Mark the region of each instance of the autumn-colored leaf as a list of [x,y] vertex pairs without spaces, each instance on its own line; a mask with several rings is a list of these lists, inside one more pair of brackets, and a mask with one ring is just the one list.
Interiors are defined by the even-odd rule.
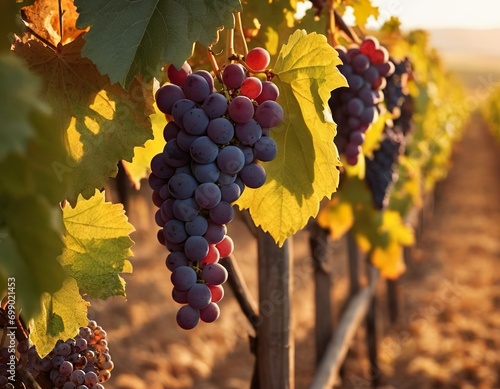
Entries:
[[152,105],[152,93],[148,86],[137,78],[126,92],[119,84],[110,85],[108,77],[101,75],[91,61],[81,56],[81,50],[84,42],[80,35],[76,40],[56,51],[35,39],[18,40],[15,44],[15,52],[26,60],[31,69],[41,77],[43,82],[42,98],[52,106],[55,115],[65,132],[64,136],[71,160],[54,160],[51,167],[60,180],[73,176],[73,185],[67,197],[71,203],[75,203],[78,194],[82,193],[85,198],[92,197],[96,188],[102,188],[107,178],[117,174],[117,163],[121,160],[132,160],[134,147],[141,146],[152,136],[149,116]]

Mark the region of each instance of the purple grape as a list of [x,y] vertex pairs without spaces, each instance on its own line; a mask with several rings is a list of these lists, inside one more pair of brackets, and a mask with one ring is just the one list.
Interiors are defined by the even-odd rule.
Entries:
[[[254,107],[252,101],[248,97],[244,96],[238,96],[233,99],[229,105],[228,110],[229,115],[232,120],[236,123],[245,123],[249,121],[254,115]],[[268,102],[264,102],[264,104]]]
[[162,204],[160,208],[162,218],[166,221],[170,220],[174,218],[173,209],[173,205],[176,200],[174,198],[170,198],[165,200]]
[[210,323],[215,321],[219,318],[220,314],[220,309],[219,307],[216,303],[212,302],[200,310],[200,319],[206,323]]
[[198,70],[193,73],[194,74],[201,76],[206,80],[210,90],[211,92],[214,88],[214,80],[212,75],[206,70]]
[[191,145],[190,152],[192,158],[195,162],[202,163],[207,163],[214,162],[219,152],[218,146],[206,136],[202,136],[197,139],[193,141]]
[[255,99],[256,101],[259,105],[266,101],[270,100],[271,101],[275,101],[278,99],[279,95],[279,90],[277,86],[273,83],[269,81],[265,81],[263,82],[262,83],[262,91],[260,95]]
[[209,244],[216,244],[222,241],[227,232],[226,225],[217,223],[212,220],[208,220],[208,225],[206,233],[204,235],[205,238]]
[[179,326],[184,329],[193,329],[198,323],[200,319],[200,314],[198,309],[193,308],[189,305],[185,305],[179,309],[176,316],[176,320]]
[[73,371],[73,367],[72,363],[68,361],[64,361],[59,367],[59,373],[63,376],[70,376]]
[[187,233],[192,236],[202,236],[207,232],[208,228],[208,223],[207,218],[201,215],[197,216],[192,220],[188,222],[186,222],[185,227]]
[[173,176],[168,182],[168,188],[170,193],[174,198],[179,199],[184,199],[188,198],[192,196],[195,190],[198,185],[198,183],[194,177],[190,175],[185,173],[181,173]]
[[363,111],[364,107],[364,105],[360,98],[353,98],[347,103],[346,108],[347,114],[353,116],[360,116]]
[[236,178],[237,178],[237,174],[233,174],[223,173],[221,172],[217,181],[218,184],[223,185],[228,185],[234,182],[235,182]]
[[172,284],[179,290],[189,290],[192,286],[196,284],[197,279],[197,275],[194,269],[188,266],[179,266],[172,272],[171,277]]
[[184,242],[188,238],[183,222],[175,219],[167,221],[163,229],[166,240],[175,244]]
[[193,141],[197,139],[200,136],[189,134],[186,130],[182,129],[178,134],[176,140],[178,147],[184,151],[188,153],[190,152],[190,148]]
[[259,160],[264,162],[268,162],[274,160],[277,154],[277,146],[275,141],[271,138],[266,136],[261,138],[254,146],[254,156]]
[[364,77],[367,82],[371,84],[375,82],[380,76],[380,74],[376,66],[370,66],[368,70],[364,73]]
[[167,256],[166,261],[166,265],[169,270],[173,272],[175,269],[181,266],[187,266],[188,264],[188,260],[184,253],[179,251],[175,251],[177,252],[172,252]]
[[194,73],[187,76],[183,85],[183,90],[186,98],[199,103],[203,102],[209,95],[212,91],[213,87],[214,86],[210,87],[205,77],[195,73]]
[[212,119],[217,118],[222,116],[226,113],[228,106],[228,102],[225,96],[219,93],[211,93],[205,100],[202,105],[203,110],[204,110],[208,117]]
[[223,148],[219,153],[217,157],[217,164],[221,172],[232,175],[237,174],[245,165],[245,156],[240,148],[231,145]]
[[195,199],[197,204],[201,207],[207,209],[211,209],[218,205],[221,200],[221,193],[218,185],[208,182],[210,183],[203,183],[198,186],[195,191]]
[[252,188],[258,188],[265,184],[266,178],[266,173],[264,168],[260,165],[255,163],[250,163],[252,164],[247,165],[242,169],[240,173],[240,177],[243,182],[247,187]]
[[192,70],[190,65],[186,62],[184,62],[184,63],[179,70],[172,64],[168,66],[167,73],[168,79],[174,84],[181,86],[183,85],[185,80],[188,75],[192,73]]
[[154,173],[151,173],[148,178],[148,183],[152,190],[153,189],[155,191],[160,191],[160,190],[168,181],[168,180],[157,177]]
[[257,107],[255,114],[255,120],[259,123],[262,128],[266,128],[275,127],[281,123],[283,119],[283,110],[281,106],[277,102],[273,101],[266,101]]
[[173,213],[175,218],[182,221],[187,222],[194,220],[199,214],[199,208],[196,202],[193,198],[194,197],[190,197],[185,199],[178,199],[174,201],[173,206]]
[[234,209],[230,203],[224,201],[220,201],[215,207],[210,209],[209,212],[210,217],[215,223],[222,224],[227,224],[233,220],[234,216]]
[[196,179],[199,183],[216,182],[220,176],[220,172],[218,167],[216,163],[212,162],[213,163],[202,164],[198,164],[194,165],[193,169],[193,173]]
[[362,77],[358,75],[354,74],[346,76],[346,77],[348,84],[351,89],[351,90],[356,91],[360,89],[363,85],[364,81]]
[[[242,124],[236,124],[235,128],[235,132],[238,139],[242,144],[251,146],[257,142],[261,138],[262,134],[262,128],[256,120],[251,119],[247,122]],[[259,108],[257,108],[258,113]]]
[[225,118],[217,118],[215,119],[211,120],[207,128],[207,134],[210,139],[217,144],[223,145],[229,143],[233,139],[234,135],[234,129],[233,125],[230,121]]
[[370,124],[370,123],[374,122],[378,115],[376,114],[376,110],[374,106],[370,106],[372,107],[366,107],[363,111],[360,116],[360,119],[362,123]]
[[349,138],[349,142],[352,144],[359,146],[363,144],[364,142],[365,136],[363,132],[359,131],[354,131],[350,134]]
[[352,61],[352,66],[355,72],[359,74],[363,73],[369,68],[370,64],[370,60],[367,56],[363,54],[358,54]]
[[199,261],[203,259],[208,253],[209,249],[209,245],[207,241],[204,237],[200,236],[191,236],[186,240],[184,248],[184,252],[187,258],[192,261]]
[[201,283],[197,283],[190,288],[187,295],[188,303],[192,308],[201,309],[206,307],[210,304],[212,296],[209,287],[205,284]]
[[166,163],[163,153],[159,153],[153,157],[150,164],[151,170],[157,177],[164,179],[168,179],[173,176],[175,172],[175,168]]
[[156,93],[155,98],[158,108],[160,111],[166,114],[171,114],[174,104],[178,101],[185,98],[184,92],[178,85],[172,84],[166,84],[160,87]]
[[236,89],[240,87],[246,77],[244,68],[238,64],[229,64],[223,69],[222,75],[223,83],[230,89]]
[[204,110],[200,108],[194,108],[184,114],[183,119],[183,124],[184,128],[189,134],[196,135],[200,135],[204,134],[209,124],[209,118],[206,114]]
[[163,227],[166,222],[166,220],[162,218],[161,214],[161,210],[159,209],[158,209],[155,214],[155,222],[159,227]]
[[241,190],[239,185],[235,182],[228,185],[224,185],[220,187],[221,195],[221,200],[230,203],[232,203],[238,199],[241,195]]
[[209,264],[204,267],[202,271],[202,275],[201,276],[203,280],[212,285],[220,285],[227,281],[228,273],[224,266],[218,263]]
[[72,372],[70,378],[73,383],[77,385],[82,385],[85,381],[85,372],[81,370],[77,369]]

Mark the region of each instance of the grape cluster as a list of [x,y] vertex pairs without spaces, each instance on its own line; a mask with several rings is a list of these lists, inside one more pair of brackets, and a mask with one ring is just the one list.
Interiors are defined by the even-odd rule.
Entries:
[[261,48],[254,48],[247,54],[244,67],[241,63],[231,63],[225,66],[220,76],[223,85],[220,92],[214,86],[214,78],[205,70],[193,71],[186,62],[180,70],[170,65],[167,71],[170,82],[162,86],[156,93],[157,106],[170,120],[164,128],[165,149],[152,159],[149,183],[153,191],[153,202],[159,209],[155,214],[156,223],[162,228],[158,233],[158,239],[170,252],[166,260],[166,266],[171,272],[173,300],[183,305],[177,313],[177,322],[182,329],[193,329],[199,321],[212,322],[218,318],[220,312],[217,303],[224,295],[222,286],[228,275],[226,270],[219,262],[219,258],[229,256],[233,249],[233,242],[227,234],[226,226],[234,217],[233,202],[239,198],[246,187],[258,188],[266,182],[266,173],[259,161],[272,161],[277,153],[276,143],[269,135],[269,129],[278,125],[283,120],[283,110],[276,101],[280,92],[273,83],[250,75],[262,71],[268,66],[270,59],[269,53]]
[[389,55],[386,49],[380,45],[377,39],[373,37],[366,37],[359,46],[355,44],[346,49],[342,46],[335,47],[343,64],[337,67],[346,78],[349,86],[336,89],[332,91],[329,103],[333,118],[338,125],[335,143],[341,153],[345,155],[348,164],[356,165],[364,139],[364,134],[369,127],[377,118],[380,112],[380,103],[385,99],[382,91],[387,83],[386,78],[394,72],[394,65],[389,59]]
[[383,209],[387,207],[389,199],[390,188],[397,178],[396,162],[400,154],[404,151],[405,145],[405,138],[403,133],[397,129],[399,127],[386,126],[383,133],[383,139],[378,150],[375,151],[372,159],[366,159],[365,180],[372,194],[375,209]]
[[109,379],[114,365],[111,359],[106,338],[106,332],[94,321],[89,321],[88,325],[79,329],[78,335],[65,341],[58,340],[52,351],[45,358],[40,358],[35,347],[29,345],[28,340],[20,342],[17,348],[22,360],[26,360],[26,368],[36,380],[41,375],[48,376],[54,388],[71,389],[104,389],[103,383]]
[[366,158],[366,171],[365,178],[368,186],[372,194],[375,208],[380,209],[386,208],[388,204],[390,191],[392,185],[398,178],[396,167],[396,163],[399,155],[403,153],[405,149],[405,136],[411,129],[413,125],[412,118],[413,112],[412,108],[413,106],[411,97],[408,92],[406,86],[406,82],[411,75],[411,63],[407,58],[400,62],[393,60],[395,64],[395,72],[387,80],[387,85],[384,91],[386,108],[393,114],[394,121],[387,121],[382,134],[382,140],[379,149],[375,151],[372,158]]
[[9,349],[5,347],[0,350],[0,389],[14,389],[15,387],[13,383],[9,382],[8,376],[10,377],[9,369],[12,367],[7,364],[10,362],[10,354]]

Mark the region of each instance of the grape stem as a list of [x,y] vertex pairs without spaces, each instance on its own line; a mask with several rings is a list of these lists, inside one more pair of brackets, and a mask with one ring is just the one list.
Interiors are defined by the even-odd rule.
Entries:
[[[232,28],[227,30],[226,35],[226,59],[225,64],[228,65],[231,63],[231,57],[232,59],[236,55],[234,47],[234,28]],[[235,18],[233,13],[233,15],[233,25]]]
[[238,32],[240,36],[242,42],[243,50],[243,55],[245,58],[248,53],[248,48],[246,40],[244,34],[241,17],[241,13],[236,11],[235,16],[235,28]]
[[327,18],[326,34],[328,42],[332,47],[336,47],[337,43],[335,36],[336,25],[335,20],[335,13],[334,2],[335,1],[331,0],[329,1],[328,20]]
[[60,42],[58,43],[62,45],[63,37],[63,15],[64,13],[62,9],[62,1],[60,0],[58,0],[58,4],[59,20],[60,38]]
[[335,26],[341,31],[353,42],[359,44],[362,42],[360,38],[352,28],[347,25],[340,14],[335,10],[334,11],[334,18]]
[[221,72],[216,60],[215,55],[212,49],[210,47],[208,50],[208,58],[211,66],[213,70],[215,75],[220,83],[223,84],[221,74]]

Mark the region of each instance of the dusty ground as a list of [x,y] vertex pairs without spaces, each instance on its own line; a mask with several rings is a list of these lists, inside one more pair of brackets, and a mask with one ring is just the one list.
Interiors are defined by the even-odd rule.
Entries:
[[[407,274],[400,280],[402,309],[398,324],[390,326],[385,314],[384,282],[380,286],[380,362],[382,370],[381,382],[385,387],[403,389],[450,388],[500,389],[500,274],[497,270],[500,259],[500,147],[493,142],[480,118],[475,117],[467,130],[454,158],[454,167],[438,192],[432,219],[427,219],[424,234],[419,246],[414,250]],[[128,302],[116,297],[104,302],[93,302],[92,314],[108,332],[111,352],[116,367],[106,389],[173,389],[177,388],[218,389],[249,388],[254,359],[250,352],[248,338],[251,330],[228,288],[221,306],[222,316],[216,323],[199,325],[194,331],[180,330],[175,323],[176,304],[170,298],[170,272],[164,267],[165,249],[156,243],[156,229],[152,224],[154,210],[144,190],[133,196],[129,213],[130,219],[137,229],[133,237],[135,241],[134,273],[127,277]],[[307,388],[314,371],[313,357],[314,353],[311,330],[313,310],[312,300],[311,265],[307,244],[307,233],[299,233],[294,239],[295,283],[296,389]],[[251,232],[241,220],[236,220],[228,228],[236,243],[235,253],[252,293],[256,297],[256,244]],[[368,367],[362,329],[346,366],[342,388],[368,388]],[[344,243],[332,245],[332,251],[339,259],[336,268],[334,297],[339,301],[344,298],[347,287]]]

